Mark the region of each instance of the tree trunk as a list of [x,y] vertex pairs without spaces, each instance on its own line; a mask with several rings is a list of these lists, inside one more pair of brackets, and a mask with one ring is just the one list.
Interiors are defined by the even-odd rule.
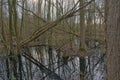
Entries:
[[[85,9],[82,9],[80,12],[80,47],[79,48],[81,49],[79,50],[84,49],[86,50],[85,37]],[[85,71],[86,62],[85,57],[81,57],[80,60],[80,80],[85,80],[85,73],[86,69]],[[80,7],[82,7],[84,3],[84,0],[81,0],[80,3]]]
[[107,41],[107,80],[120,80],[120,0],[106,0],[106,20],[107,32],[106,36],[108,37],[106,37]]

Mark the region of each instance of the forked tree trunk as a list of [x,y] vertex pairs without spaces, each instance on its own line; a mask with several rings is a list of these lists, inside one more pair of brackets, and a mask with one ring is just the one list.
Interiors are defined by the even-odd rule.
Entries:
[[107,33],[106,37],[107,41],[107,80],[120,80],[120,0],[106,0],[106,14],[107,18],[106,16]]

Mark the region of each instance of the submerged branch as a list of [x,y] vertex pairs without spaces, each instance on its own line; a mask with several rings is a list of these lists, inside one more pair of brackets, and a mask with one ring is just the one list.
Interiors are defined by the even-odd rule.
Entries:
[[46,75],[49,74],[49,77],[53,79],[62,80],[60,77],[61,76],[59,76],[55,73],[49,69],[47,68],[42,64],[31,56],[25,52],[24,52],[23,56],[34,64],[40,68],[42,72],[46,74]]

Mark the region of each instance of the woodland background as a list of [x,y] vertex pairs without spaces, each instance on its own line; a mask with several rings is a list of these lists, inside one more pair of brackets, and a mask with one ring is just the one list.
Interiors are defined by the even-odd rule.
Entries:
[[120,0],[0,0],[0,80],[106,80],[104,79],[111,80],[120,80],[120,61],[119,63],[120,57],[119,53],[120,47],[120,18]]

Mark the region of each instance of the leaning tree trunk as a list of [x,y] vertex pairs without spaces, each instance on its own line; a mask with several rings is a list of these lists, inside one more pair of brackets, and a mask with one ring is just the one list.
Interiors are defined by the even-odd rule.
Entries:
[[120,80],[120,0],[106,0],[106,19],[107,33],[106,37],[107,41],[107,80]]

